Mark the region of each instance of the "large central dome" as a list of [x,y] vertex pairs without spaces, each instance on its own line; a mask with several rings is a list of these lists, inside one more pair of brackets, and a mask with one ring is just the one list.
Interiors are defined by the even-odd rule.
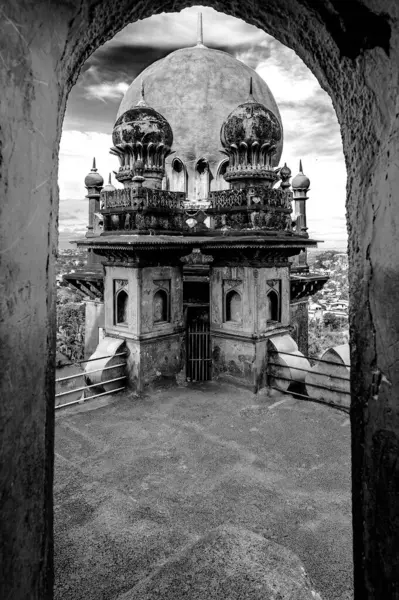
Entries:
[[[262,78],[251,68],[227,53],[200,45],[194,47],[177,50],[146,68],[133,82],[127,91],[120,106],[117,119],[138,104],[141,93],[141,80],[145,86],[145,99],[148,104],[164,116],[171,126],[173,133],[173,155],[167,159],[167,173],[170,177],[170,166],[175,157],[181,160],[187,172],[189,196],[193,197],[194,191],[195,170],[201,158],[208,162],[211,181],[209,189],[213,189],[212,180],[217,177],[218,167],[225,157],[221,151],[220,132],[223,123],[235,108],[248,100],[250,79],[252,76],[253,84],[253,95],[257,102],[262,104],[276,116],[281,126],[281,119],[276,102],[269,88]],[[282,136],[272,163],[277,165],[281,157],[283,142]]]

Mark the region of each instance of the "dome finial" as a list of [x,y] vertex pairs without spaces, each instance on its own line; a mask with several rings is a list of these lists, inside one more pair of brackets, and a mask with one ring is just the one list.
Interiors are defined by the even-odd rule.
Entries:
[[142,77],[141,82],[141,90],[140,92],[141,96],[139,101],[136,106],[148,106],[145,100],[144,93],[144,81]]
[[202,13],[198,11],[197,22],[197,47],[204,47],[203,40],[203,28]]
[[249,102],[256,102],[253,96],[253,79],[254,78],[250,77],[249,94]]
[[93,163],[91,171],[95,172],[97,171],[96,164],[96,160],[94,156],[93,158]]
[[109,177],[108,184],[111,184],[111,173],[109,173]]
[[300,158],[299,167],[299,172],[302,173],[303,173],[302,161]]

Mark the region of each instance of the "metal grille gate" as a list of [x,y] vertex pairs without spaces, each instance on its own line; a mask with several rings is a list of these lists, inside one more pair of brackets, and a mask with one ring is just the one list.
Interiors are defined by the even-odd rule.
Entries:
[[209,326],[209,322],[198,321],[194,321],[189,324],[187,332],[187,379],[190,381],[206,381],[211,380],[211,350]]

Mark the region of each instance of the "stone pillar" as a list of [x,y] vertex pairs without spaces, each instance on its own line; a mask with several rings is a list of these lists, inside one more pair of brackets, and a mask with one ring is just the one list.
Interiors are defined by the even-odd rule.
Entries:
[[129,385],[137,392],[141,392],[145,387],[167,378],[174,378],[184,367],[184,353],[185,333],[183,318],[183,281],[182,266],[136,266],[120,263],[116,265],[106,262],[104,299],[105,303],[105,332],[107,336],[123,338],[129,351],[128,362]]
[[213,375],[250,389],[255,393],[266,385],[267,341],[270,337],[289,332],[290,306],[290,288],[289,267],[263,266],[259,267],[245,266],[215,266],[210,267],[210,328],[212,341],[213,363]]

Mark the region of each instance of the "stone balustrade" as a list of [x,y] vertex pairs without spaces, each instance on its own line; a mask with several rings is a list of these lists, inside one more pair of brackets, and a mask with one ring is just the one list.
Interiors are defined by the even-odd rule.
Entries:
[[185,193],[140,187],[134,188],[119,189],[111,192],[102,192],[100,202],[100,210],[104,220],[104,233],[117,231],[136,232],[144,233],[149,232],[168,233],[183,232],[188,228],[183,217]]
[[301,230],[297,232],[292,221],[291,193],[280,189],[268,188],[264,186],[252,186],[250,187],[210,192],[207,206],[199,210],[190,210],[186,201],[185,193],[141,187],[120,189],[109,192],[101,192],[100,211],[103,217],[104,233],[118,231],[141,232],[198,233],[209,230],[260,231],[264,230],[287,231],[302,234]]
[[292,210],[291,201],[291,194],[279,189],[275,189],[262,186],[253,186],[244,188],[211,192],[209,196],[210,206],[206,212],[212,216],[212,228],[216,230],[221,229],[246,230],[277,230],[292,231],[292,225],[291,214]]

